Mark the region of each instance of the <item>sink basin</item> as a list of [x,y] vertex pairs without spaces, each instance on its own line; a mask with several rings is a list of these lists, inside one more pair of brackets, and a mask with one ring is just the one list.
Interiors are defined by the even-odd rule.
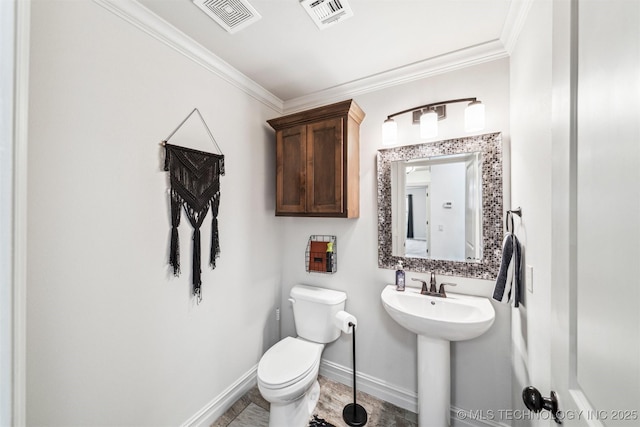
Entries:
[[381,297],[384,308],[395,321],[405,328],[419,335],[450,341],[468,340],[480,336],[490,328],[495,318],[495,312],[490,302],[487,298],[448,293],[446,298],[434,297],[420,294],[420,289],[407,287],[404,292],[397,292],[394,285],[389,285],[383,290]]
[[403,292],[396,291],[394,284],[385,287],[381,294],[381,300],[386,311],[395,321],[405,328],[417,334],[418,418],[418,427],[450,427],[450,382],[451,378],[450,351],[450,341],[468,340],[480,336],[490,328],[495,319],[495,312],[489,300],[485,298],[449,293],[446,298],[436,297],[420,294],[420,289],[408,288]]

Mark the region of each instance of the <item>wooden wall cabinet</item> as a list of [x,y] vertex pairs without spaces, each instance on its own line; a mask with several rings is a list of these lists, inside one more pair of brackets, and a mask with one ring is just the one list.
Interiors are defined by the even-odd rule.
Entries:
[[357,218],[359,214],[359,128],[365,114],[353,100],[350,100],[270,120],[267,121],[276,131],[276,216],[307,216]]

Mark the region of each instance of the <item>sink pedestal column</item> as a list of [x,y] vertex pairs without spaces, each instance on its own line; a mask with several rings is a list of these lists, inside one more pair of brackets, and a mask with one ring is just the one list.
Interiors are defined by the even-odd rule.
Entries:
[[418,335],[417,355],[418,361],[418,427],[448,427],[450,423],[450,341]]

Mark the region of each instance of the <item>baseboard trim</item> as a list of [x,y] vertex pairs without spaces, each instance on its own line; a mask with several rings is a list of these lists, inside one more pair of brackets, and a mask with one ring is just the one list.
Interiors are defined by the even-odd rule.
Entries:
[[[418,402],[417,393],[397,386],[382,380],[357,371],[357,385],[358,389],[375,397],[415,413],[418,413]],[[484,419],[478,414],[471,411],[453,406],[450,409],[452,427],[509,427],[509,424],[499,423],[489,419]],[[352,386],[353,370],[346,367],[324,359],[321,359],[320,374],[334,381],[350,386]]]
[[[417,393],[394,385],[387,382],[357,371],[357,388],[362,391],[380,399],[412,412],[417,413]],[[349,368],[324,359],[322,359],[320,366],[320,374],[330,379],[352,387],[353,370]]]
[[199,411],[180,426],[182,427],[208,427],[227,411],[234,403],[257,384],[257,364],[250,369],[250,370],[237,380],[221,393],[212,400]]
[[[181,427],[208,427],[227,411],[233,404],[257,384],[257,364],[181,425]],[[412,412],[417,413],[418,404],[417,393],[394,385],[369,375],[357,372],[358,389],[377,398]],[[509,427],[509,425],[490,419],[489,415],[494,414],[486,411],[481,414],[451,405],[451,427]],[[353,370],[322,358],[320,366],[320,374],[329,379],[352,387]]]

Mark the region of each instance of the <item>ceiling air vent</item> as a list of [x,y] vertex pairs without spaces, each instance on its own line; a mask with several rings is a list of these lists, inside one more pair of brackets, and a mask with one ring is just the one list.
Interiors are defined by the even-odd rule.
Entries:
[[323,29],[342,20],[353,16],[352,10],[346,0],[301,0],[301,4],[310,16],[319,29]]
[[257,21],[261,18],[260,14],[245,0],[193,0],[194,4],[200,8],[223,28],[230,33],[234,33]]

